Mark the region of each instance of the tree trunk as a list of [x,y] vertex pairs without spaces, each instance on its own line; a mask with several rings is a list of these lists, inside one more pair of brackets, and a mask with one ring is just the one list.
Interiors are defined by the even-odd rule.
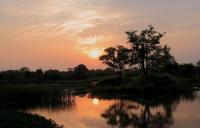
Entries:
[[148,74],[147,69],[146,71],[144,60],[143,60],[141,64],[142,65],[142,69],[144,77],[146,77]]
[[145,128],[149,128],[150,118],[150,113],[151,115],[149,105],[145,105],[143,117],[143,121]]
[[122,85],[122,71],[120,69],[119,74],[120,85]]

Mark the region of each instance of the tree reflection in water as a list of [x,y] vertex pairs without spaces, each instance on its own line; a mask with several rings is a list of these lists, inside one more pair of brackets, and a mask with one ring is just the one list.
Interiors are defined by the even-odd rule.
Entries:
[[8,88],[0,88],[0,103],[1,101],[0,108],[3,109],[12,109],[24,111],[32,109],[47,109],[55,112],[56,111],[60,111],[66,109],[70,110],[71,112],[75,106],[75,98],[76,97],[72,96],[71,90],[67,90],[64,88],[47,88],[43,87],[37,88],[31,87],[33,88],[25,87],[10,87]]
[[120,127],[126,127],[131,126],[134,128],[168,128],[172,123],[173,125],[173,121],[171,108],[167,109],[163,112],[160,110],[156,110],[155,114],[151,112],[151,108],[149,105],[141,106],[138,104],[124,101],[120,101],[110,106],[110,108],[103,113],[102,116],[107,119],[107,123],[111,125],[116,125]]
[[[154,97],[148,98],[150,97],[134,97],[124,98],[122,99],[120,98],[106,110],[101,114],[102,117],[106,119],[108,125],[115,126],[122,128],[130,127],[135,128],[169,128],[174,123],[173,118],[173,113],[175,110],[177,105],[180,101],[181,100],[193,100],[197,97],[196,96],[195,94],[189,94],[185,95],[171,96],[161,97],[163,98]],[[107,99],[105,95],[103,97],[99,96],[98,97],[100,98]]]

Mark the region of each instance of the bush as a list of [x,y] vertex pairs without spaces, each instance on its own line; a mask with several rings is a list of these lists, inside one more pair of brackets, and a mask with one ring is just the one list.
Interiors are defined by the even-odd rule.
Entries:
[[26,114],[26,113],[11,111],[0,111],[0,128],[63,128],[63,126],[60,126],[54,122],[55,121],[45,119],[45,118],[38,115]]
[[179,80],[177,79],[172,75],[165,73],[161,74],[152,74],[146,77],[140,76],[139,76],[132,78],[132,82],[128,84],[128,87],[137,92],[145,92],[149,93],[154,92],[164,92],[173,91],[178,89]]
[[120,86],[121,81],[120,80],[118,77],[115,77],[111,78],[107,78],[99,82],[97,85],[105,85],[116,86]]
[[144,90],[151,91],[170,91],[170,90],[172,91],[177,89],[178,80],[173,77],[172,75],[166,74],[154,74],[150,76],[149,76],[142,81],[141,80],[142,84],[143,86],[144,84]]
[[183,77],[187,78],[191,78],[197,75],[197,68],[192,64],[183,64],[181,65],[180,66],[180,75]]

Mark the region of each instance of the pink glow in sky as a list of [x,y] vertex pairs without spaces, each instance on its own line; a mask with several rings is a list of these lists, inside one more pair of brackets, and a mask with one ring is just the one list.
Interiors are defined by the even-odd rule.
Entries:
[[126,43],[126,35],[123,33],[128,30],[136,29],[140,30],[145,28],[151,23],[159,32],[167,32],[167,35],[163,38],[162,43],[167,44],[172,48],[172,52],[178,62],[182,63],[189,62],[196,63],[200,58],[200,0],[150,0],[152,1],[144,0],[0,0],[0,70],[11,69],[16,69],[25,66],[29,67],[32,69],[41,68],[45,69],[54,68],[64,70],[68,67],[73,67],[78,64],[82,63],[86,64],[89,68],[104,68],[105,66],[98,61],[98,57],[106,47]]

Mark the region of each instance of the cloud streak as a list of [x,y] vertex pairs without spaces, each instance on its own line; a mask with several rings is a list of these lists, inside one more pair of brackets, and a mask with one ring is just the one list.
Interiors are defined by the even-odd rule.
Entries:
[[[200,18],[200,0],[171,0],[167,1],[163,0],[153,0],[149,1],[143,0],[103,0],[99,1],[93,0],[16,0],[0,0],[0,37],[4,40],[0,42],[0,46],[7,46],[12,43],[23,42],[24,38],[32,40],[37,40],[45,38],[47,40],[53,38],[59,40],[63,39],[67,44],[72,46],[70,50],[74,49],[85,52],[92,49],[102,49],[108,46],[110,46],[125,42],[126,38],[124,35],[124,31],[130,30],[135,28],[141,30],[149,24],[153,24],[159,31],[168,33],[166,41],[169,42],[178,58],[181,62],[181,56],[187,54],[186,52],[178,48],[176,44],[172,43],[186,43],[187,38],[191,37],[192,44],[199,45],[198,43],[200,34],[200,24],[199,26]],[[33,41],[28,41],[23,45],[33,45],[34,47]],[[191,54],[191,56],[195,56],[195,60],[199,56]],[[43,47],[48,47],[46,42]],[[187,61],[194,61],[192,58]]]

